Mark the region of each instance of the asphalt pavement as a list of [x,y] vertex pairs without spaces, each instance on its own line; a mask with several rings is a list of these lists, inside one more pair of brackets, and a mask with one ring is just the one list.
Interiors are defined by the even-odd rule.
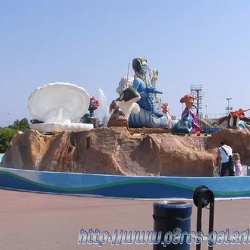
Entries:
[[[52,250],[105,249],[136,249],[153,250],[154,244],[146,242],[144,244],[113,241],[107,241],[107,234],[109,236],[123,232],[142,232],[153,231],[154,227],[153,210],[153,204],[161,200],[144,200],[72,196],[35,193],[6,190],[0,190],[0,250]],[[250,218],[249,213],[250,203],[250,199],[235,199],[231,200],[215,200],[214,221],[214,232],[219,233],[218,244],[214,245],[213,249],[229,250],[232,249],[250,249],[250,244],[242,244],[237,237],[236,232],[248,234],[248,229],[250,226]],[[197,209],[192,200],[179,200],[192,204],[191,226],[191,230],[196,232],[197,220]],[[208,234],[209,213],[210,209],[202,208],[202,233]],[[205,237],[201,244],[201,249],[208,249],[207,241]],[[102,238],[87,238],[86,234],[98,235]],[[193,242],[190,246],[190,250],[196,249],[197,245]],[[168,245],[165,249],[170,249]],[[177,249],[183,249],[181,246]],[[102,239],[98,241],[95,239]]]

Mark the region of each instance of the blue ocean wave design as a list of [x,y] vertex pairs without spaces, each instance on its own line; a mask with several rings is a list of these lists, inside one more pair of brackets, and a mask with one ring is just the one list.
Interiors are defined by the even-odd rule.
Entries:
[[[183,198],[192,199],[193,193],[197,186],[202,185],[208,186],[214,193],[216,198],[227,198],[246,197],[250,197],[250,187],[242,185],[228,191],[229,184],[227,182],[227,189],[220,189],[220,185],[224,185],[224,180],[234,182],[239,178],[240,178],[241,183],[250,183],[249,177],[244,177],[204,178],[189,178],[190,185],[175,182],[174,180],[185,180],[187,182],[186,178],[164,178],[145,178],[127,177],[123,179],[122,177],[116,178],[116,176],[112,176],[98,175],[99,180],[102,176],[104,180],[108,177],[108,182],[102,184],[89,186],[80,183],[76,186],[50,185],[32,180],[11,172],[0,170],[0,187],[21,190],[36,192],[55,193],[62,194],[83,195],[104,196],[108,197],[141,198]],[[95,175],[85,175],[82,177],[91,178],[95,178]],[[218,184],[221,179],[222,183]],[[61,181],[57,180],[57,184]],[[218,185],[214,186],[216,182]]]

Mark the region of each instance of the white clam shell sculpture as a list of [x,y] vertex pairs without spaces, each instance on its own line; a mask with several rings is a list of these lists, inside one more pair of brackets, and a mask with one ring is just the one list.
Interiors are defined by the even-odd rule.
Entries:
[[80,131],[89,130],[93,128],[93,124],[77,123],[84,114],[88,112],[90,100],[89,96],[85,89],[74,84],[62,82],[57,82],[51,83],[38,88],[33,92],[29,98],[28,103],[28,108],[31,116],[38,120],[44,122],[42,123],[30,124],[30,128],[42,132],[51,132],[74,131]]

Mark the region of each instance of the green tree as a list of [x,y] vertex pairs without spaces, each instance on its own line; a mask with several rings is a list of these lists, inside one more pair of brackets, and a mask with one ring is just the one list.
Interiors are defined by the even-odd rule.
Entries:
[[20,120],[16,120],[13,124],[14,125],[10,125],[7,127],[13,129],[17,130],[22,131],[24,132],[29,130],[29,122],[27,118],[23,118],[23,119],[19,121]]
[[9,145],[14,135],[15,136],[19,130],[25,132],[29,130],[29,122],[27,118],[24,118],[20,120],[16,120],[13,124],[14,125],[9,125],[9,126],[4,128],[0,128],[0,153],[4,153]]
[[16,129],[8,128],[0,128],[0,153],[4,153],[10,144],[11,140],[13,137],[13,136],[17,134],[17,130]]

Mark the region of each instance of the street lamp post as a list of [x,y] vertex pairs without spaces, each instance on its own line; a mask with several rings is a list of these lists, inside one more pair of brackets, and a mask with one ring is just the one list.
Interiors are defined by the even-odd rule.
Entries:
[[205,105],[205,119],[208,119],[207,112],[207,105]]
[[229,111],[232,110],[232,107],[230,107],[230,100],[233,98],[226,98],[226,99],[228,102],[228,106],[226,108],[228,116],[229,115]]

